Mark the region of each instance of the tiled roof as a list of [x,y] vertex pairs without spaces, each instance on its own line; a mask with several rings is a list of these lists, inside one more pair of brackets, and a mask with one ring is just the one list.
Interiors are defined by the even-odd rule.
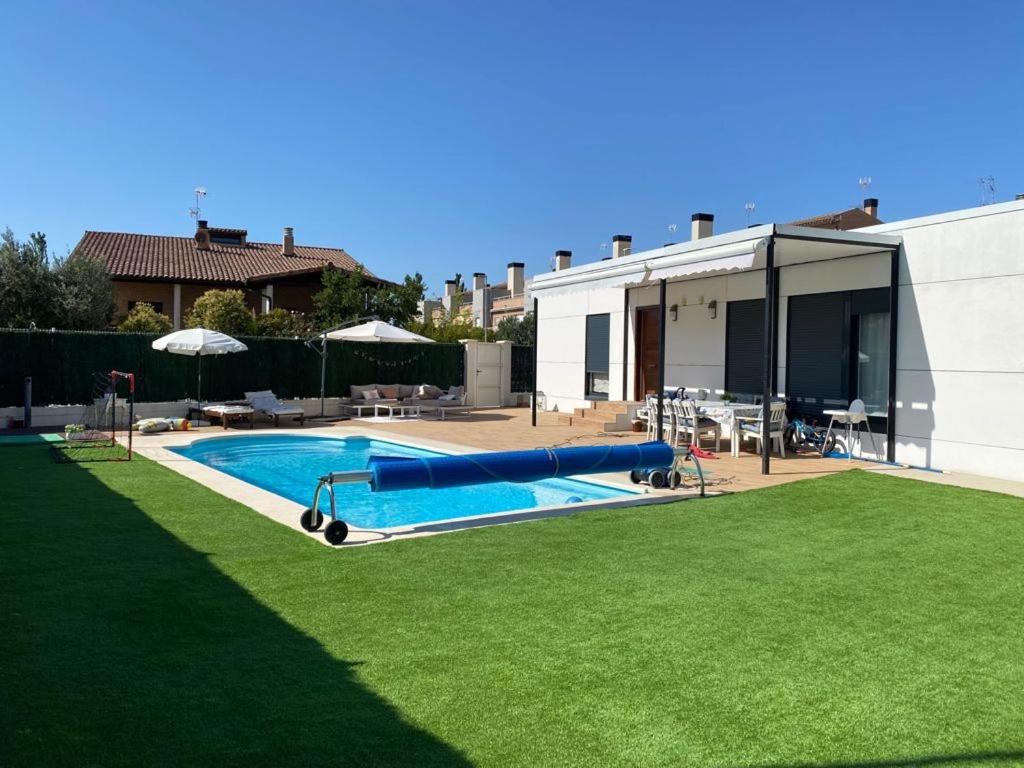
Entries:
[[[103,260],[113,279],[126,279],[222,283],[245,283],[305,273],[320,273],[327,264],[344,271],[353,271],[360,266],[348,253],[341,249],[295,245],[295,256],[282,256],[280,243],[249,242],[242,246],[211,243],[209,250],[200,250],[192,237],[164,236],[127,233],[86,231],[72,255]],[[376,277],[363,266],[364,274],[372,279]]]
[[856,207],[847,210],[820,215],[796,221],[790,223],[794,225],[837,230],[850,230],[882,223],[880,219],[868,213],[861,208]]

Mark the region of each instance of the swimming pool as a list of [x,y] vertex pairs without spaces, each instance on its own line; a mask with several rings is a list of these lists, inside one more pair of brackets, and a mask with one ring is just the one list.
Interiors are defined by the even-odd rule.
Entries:
[[[169,448],[174,452],[304,506],[309,506],[318,478],[329,472],[366,469],[369,456],[429,457],[443,454],[396,443],[364,437],[339,438],[303,435],[258,435],[209,438],[195,441],[189,446]],[[631,490],[575,480],[552,479],[526,484],[500,483],[461,488],[407,490],[372,494],[367,483],[335,486],[338,515],[351,525],[370,529],[395,527],[518,510],[636,496]],[[326,500],[321,498],[321,508],[325,515],[330,511]]]

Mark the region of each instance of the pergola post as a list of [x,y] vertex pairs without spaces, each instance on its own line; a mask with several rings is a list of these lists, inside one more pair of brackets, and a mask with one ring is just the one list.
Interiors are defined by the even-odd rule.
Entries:
[[886,434],[886,460],[891,463],[895,463],[897,358],[899,293],[900,265],[900,253],[898,248],[891,252],[890,259],[889,332],[888,390]]
[[539,322],[538,309],[538,300],[535,296],[533,299],[533,315],[535,331],[535,335],[533,349],[533,382],[531,404],[531,420],[533,428],[537,426],[537,396],[538,362]]
[[622,365],[622,401],[628,400],[627,393],[628,354],[629,346],[629,287],[624,287],[623,326]]
[[667,283],[666,279],[661,279],[659,286],[659,362],[657,404],[657,439],[660,443],[664,438],[663,430],[664,420],[665,359],[666,311],[666,291]]
[[775,359],[776,335],[775,308],[775,289],[776,273],[774,265],[774,254],[775,240],[774,235],[769,235],[766,246],[764,312],[764,319],[762,373],[762,420],[761,453],[762,461],[761,474],[769,475],[771,447],[770,440],[771,428],[770,417],[772,401],[773,379],[772,367]]

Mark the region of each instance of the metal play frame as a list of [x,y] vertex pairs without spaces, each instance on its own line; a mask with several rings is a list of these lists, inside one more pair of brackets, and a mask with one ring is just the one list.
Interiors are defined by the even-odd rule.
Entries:
[[[308,532],[318,531],[325,518],[319,507],[321,494],[326,492],[329,500],[330,520],[324,531],[325,538],[329,544],[336,546],[344,542],[349,532],[348,524],[338,517],[334,488],[334,484],[373,483],[375,473],[371,470],[354,470],[341,472],[331,472],[320,477],[313,495],[312,504],[300,515],[300,525]],[[673,459],[670,466],[637,471],[645,473],[652,487],[667,487],[675,491],[681,483],[685,471],[682,466],[686,461],[693,461],[699,483],[699,497],[705,497],[705,481],[700,462],[691,445],[686,448],[672,448]],[[489,482],[515,482],[506,478],[496,477]],[[651,481],[656,473],[665,481],[660,484]]]

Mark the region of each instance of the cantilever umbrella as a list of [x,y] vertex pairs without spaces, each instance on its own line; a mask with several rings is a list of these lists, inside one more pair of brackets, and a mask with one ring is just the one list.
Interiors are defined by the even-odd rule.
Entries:
[[434,343],[434,340],[414,333],[379,320],[374,320],[356,326],[332,330],[326,333],[327,338],[338,340],[369,342],[416,343]]
[[[194,356],[219,355],[237,352],[247,351],[247,346],[238,340],[219,332],[202,328],[193,328],[174,332],[152,342],[152,348],[159,351],[165,351],[175,354]],[[198,372],[197,395],[197,404],[201,409],[201,361],[197,361]]]

